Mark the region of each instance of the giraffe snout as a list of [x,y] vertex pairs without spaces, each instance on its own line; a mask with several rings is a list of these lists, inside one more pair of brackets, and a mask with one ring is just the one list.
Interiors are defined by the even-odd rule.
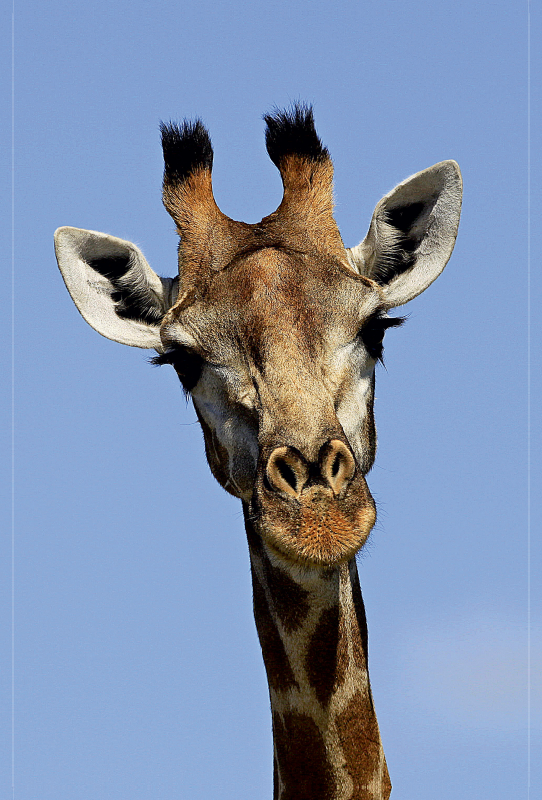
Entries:
[[307,461],[297,449],[289,446],[276,447],[270,454],[265,469],[266,481],[269,489],[282,495],[299,499],[305,488],[319,485],[332,492],[334,497],[338,497],[342,495],[354,477],[356,467],[354,458],[348,447],[341,441],[337,439],[330,439],[321,447],[317,462],[313,464]]

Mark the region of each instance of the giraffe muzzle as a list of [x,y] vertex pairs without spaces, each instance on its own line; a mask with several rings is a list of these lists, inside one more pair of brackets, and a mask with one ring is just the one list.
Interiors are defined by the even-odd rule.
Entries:
[[316,459],[311,462],[295,447],[282,445],[274,448],[260,466],[259,475],[251,503],[251,514],[259,531],[269,545],[286,556],[300,562],[314,565],[329,566],[350,560],[366,541],[376,519],[375,505],[363,476],[358,468],[349,447],[342,440],[331,438],[321,446]]
[[317,464],[310,464],[296,448],[285,446],[275,448],[269,457],[266,467],[266,473],[267,485],[271,491],[299,500],[304,492],[312,485],[320,485],[332,493],[335,498],[343,496],[355,473],[356,467],[354,458],[348,447],[341,441],[337,439],[331,439],[321,447]]

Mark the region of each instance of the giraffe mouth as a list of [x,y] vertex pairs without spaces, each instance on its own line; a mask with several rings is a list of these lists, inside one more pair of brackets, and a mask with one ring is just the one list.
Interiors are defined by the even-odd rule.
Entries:
[[352,559],[366,541],[376,521],[376,508],[363,476],[357,475],[343,498],[336,497],[330,489],[318,485],[307,487],[296,499],[271,496],[268,492],[256,490],[251,503],[250,513],[256,528],[266,543],[287,558],[296,562],[317,566],[334,566]]

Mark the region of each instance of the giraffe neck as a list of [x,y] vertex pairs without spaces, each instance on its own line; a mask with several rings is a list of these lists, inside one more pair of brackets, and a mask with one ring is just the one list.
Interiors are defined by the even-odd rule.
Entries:
[[355,560],[331,569],[302,568],[288,562],[267,548],[246,518],[252,572],[255,619],[268,678],[273,724],[274,756],[274,800],[388,800],[391,788],[370,689],[367,661],[367,631],[365,614]]

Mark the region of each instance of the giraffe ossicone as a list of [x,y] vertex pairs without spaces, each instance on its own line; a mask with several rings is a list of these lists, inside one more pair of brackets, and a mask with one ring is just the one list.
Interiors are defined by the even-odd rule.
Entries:
[[209,135],[201,122],[162,125],[164,161],[163,201],[179,232],[178,277],[160,279],[134,244],[103,233],[64,227],[55,232],[57,260],[68,289],[84,319],[101,334],[120,343],[157,350],[156,363],[173,365],[201,423],[208,463],[217,481],[243,504],[252,567],[255,617],[269,683],[274,737],[274,798],[285,800],[388,800],[391,789],[370,690],[367,663],[367,630],[355,559],[374,525],[376,512],[365,478],[375,459],[376,439],[373,410],[375,364],[382,356],[384,332],[402,321],[387,312],[423,292],[441,273],[453,250],[459,222],[462,185],[457,163],[446,160],[403,181],[377,204],[366,238],[355,248],[345,248],[333,217],[332,160],[316,133],[311,109],[299,104],[265,117],[267,150],[282,176],[284,194],[277,210],[254,225],[231,220],[214,203],[211,176],[213,152]]

